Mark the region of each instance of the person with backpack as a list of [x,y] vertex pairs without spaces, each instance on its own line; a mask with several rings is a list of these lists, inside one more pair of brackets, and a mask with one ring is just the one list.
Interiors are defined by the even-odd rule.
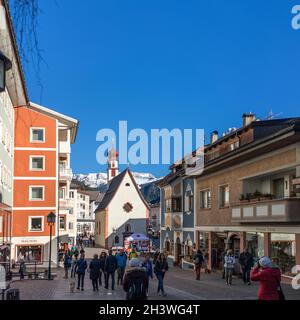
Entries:
[[123,249],[121,249],[119,253],[116,255],[117,263],[117,268],[118,278],[117,282],[118,286],[120,283],[122,286],[122,283],[124,275],[127,262],[127,255],[125,254]]
[[154,272],[158,280],[158,287],[157,292],[159,296],[161,291],[162,293],[163,294],[161,295],[166,296],[166,294],[164,290],[164,286],[163,282],[164,280],[165,274],[168,270],[168,265],[166,257],[162,252],[157,259],[155,265]]
[[232,280],[233,272],[235,264],[235,257],[233,256],[233,252],[232,250],[228,250],[224,258],[225,263],[224,264],[225,272],[225,276],[226,284],[231,286],[232,284]]
[[246,284],[251,285],[250,278],[250,273],[252,268],[254,264],[253,255],[249,252],[248,248],[244,248],[246,249],[241,253],[239,257],[239,261],[242,271],[242,277],[245,285]]
[[65,253],[64,260],[64,268],[65,274],[64,278],[67,279],[68,279],[68,276],[69,270],[71,267],[72,263],[72,259],[70,254],[67,250]]
[[283,294],[281,286],[281,272],[279,268],[273,264],[269,257],[262,257],[252,271],[251,276],[251,280],[259,282],[259,286],[258,297],[259,300],[285,300],[284,294]]
[[130,269],[127,270],[124,276],[123,283],[123,289],[126,293],[126,300],[147,300],[148,283],[147,276],[146,272],[144,268],[140,267],[140,263],[139,259],[135,258],[132,258],[129,263],[129,265]]
[[87,262],[85,259],[85,255],[86,254],[82,253],[79,260],[77,262],[77,266],[78,284],[77,288],[79,291],[81,287],[81,291],[84,291],[84,282],[85,274],[87,267]]
[[99,291],[98,282],[100,271],[101,266],[100,261],[97,254],[95,254],[92,261],[91,261],[89,266],[90,274],[90,278],[92,281],[93,291]]
[[117,257],[112,254],[112,250],[109,250],[108,255],[105,261],[105,265],[104,270],[106,275],[105,284],[105,289],[108,289],[109,281],[110,276],[112,280],[111,286],[111,289],[114,290],[115,282],[115,272],[117,269],[118,264],[117,261]]
[[145,261],[142,263],[142,267],[145,269],[147,277],[148,285],[149,288],[149,282],[150,278],[153,279],[153,270],[152,263],[150,259],[150,255],[146,255],[145,257]]
[[198,250],[195,256],[194,255],[194,260],[196,276],[196,280],[200,281],[201,271],[202,266],[204,262],[204,258],[202,253],[201,250]]

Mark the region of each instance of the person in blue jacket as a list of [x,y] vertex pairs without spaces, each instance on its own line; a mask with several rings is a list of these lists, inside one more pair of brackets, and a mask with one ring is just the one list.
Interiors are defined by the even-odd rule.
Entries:
[[118,284],[122,285],[123,283],[123,279],[126,267],[127,261],[127,255],[125,254],[123,249],[121,249],[119,253],[116,255],[117,263],[117,269],[118,277],[117,284],[120,285]]
[[85,255],[86,254],[82,253],[79,260],[77,262],[77,266],[78,284],[77,288],[79,291],[81,287],[82,292],[84,289],[84,280],[85,274],[87,267],[88,267],[87,262],[85,259]]

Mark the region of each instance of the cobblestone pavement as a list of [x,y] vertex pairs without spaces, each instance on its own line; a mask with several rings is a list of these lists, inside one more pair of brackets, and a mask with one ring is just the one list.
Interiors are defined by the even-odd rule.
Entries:
[[[189,270],[185,271],[175,268],[167,273],[165,281],[165,290],[168,294],[167,297],[160,297],[156,295],[157,279],[151,280],[149,292],[149,300],[205,300],[209,299],[226,300],[255,300],[257,296],[258,285],[256,283],[250,286],[244,285],[240,279],[234,279],[233,286],[228,287],[221,278],[220,274],[216,273],[208,275],[203,273],[201,281],[195,281],[193,272]],[[85,291],[76,291],[71,293],[69,287],[70,279],[63,279],[63,269],[59,270],[54,270],[58,275],[57,279],[52,281],[42,280],[26,280],[14,282],[11,286],[13,288],[20,288],[21,300],[124,300],[124,293],[120,286],[116,286],[116,290],[107,290],[100,286],[99,292],[93,292],[88,273],[85,279]],[[293,290],[290,285],[283,285],[283,289],[287,299],[296,300],[300,300],[300,290]]]

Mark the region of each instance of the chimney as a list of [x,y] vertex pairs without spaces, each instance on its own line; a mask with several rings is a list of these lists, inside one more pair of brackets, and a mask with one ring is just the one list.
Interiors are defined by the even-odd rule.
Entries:
[[212,144],[218,140],[218,131],[214,131],[211,133],[211,137],[210,142]]
[[256,120],[255,113],[254,115],[251,111],[250,113],[244,113],[242,117],[243,117],[243,127],[247,126],[252,123],[252,122]]

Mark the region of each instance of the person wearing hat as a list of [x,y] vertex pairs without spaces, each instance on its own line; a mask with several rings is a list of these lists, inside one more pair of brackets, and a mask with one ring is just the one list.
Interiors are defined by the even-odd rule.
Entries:
[[231,286],[232,284],[232,277],[235,264],[235,258],[232,250],[228,250],[224,258],[224,262],[225,274],[226,284]]
[[268,257],[262,257],[254,268],[251,273],[251,280],[254,281],[260,282],[258,294],[258,300],[280,300],[281,286],[280,287],[281,279],[281,273],[278,267],[274,266],[270,258]]
[[132,258],[129,263],[129,268],[126,272],[123,279],[123,288],[126,293],[126,300],[146,300],[147,298],[148,284],[148,280],[145,268],[140,267],[140,260],[137,258]]

